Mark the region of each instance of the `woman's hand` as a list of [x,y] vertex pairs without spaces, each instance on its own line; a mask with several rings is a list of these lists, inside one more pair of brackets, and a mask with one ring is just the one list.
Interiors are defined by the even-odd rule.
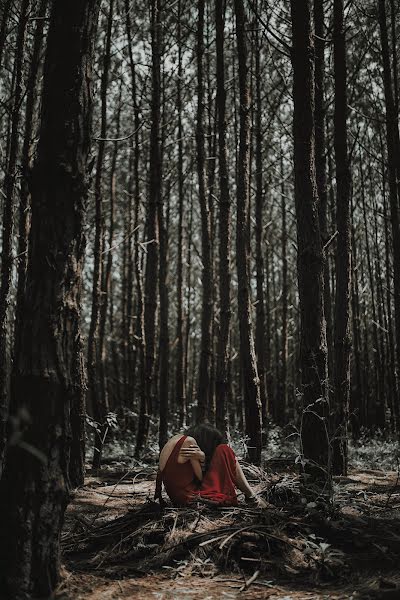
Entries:
[[198,445],[194,444],[190,444],[192,445],[186,447],[182,447],[180,450],[180,455],[181,457],[186,459],[187,460],[197,459],[200,463],[204,463],[205,461],[205,456],[204,452],[200,449]]
[[271,505],[267,503],[264,499],[254,494],[253,495],[245,497],[246,504],[247,504],[252,507],[257,508],[267,508],[271,506]]

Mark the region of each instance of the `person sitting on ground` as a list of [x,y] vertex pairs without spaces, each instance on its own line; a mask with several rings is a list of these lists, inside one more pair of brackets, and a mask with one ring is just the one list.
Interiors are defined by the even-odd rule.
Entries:
[[197,425],[187,430],[184,435],[179,434],[172,437],[165,445],[160,453],[159,468],[157,475],[155,498],[162,501],[162,482],[169,497],[174,504],[181,506],[189,505],[197,500],[216,505],[233,506],[238,504],[235,487],[243,492],[248,503],[258,507],[264,507],[268,505],[253,492],[232,449],[224,442],[223,435],[214,427],[206,423]]

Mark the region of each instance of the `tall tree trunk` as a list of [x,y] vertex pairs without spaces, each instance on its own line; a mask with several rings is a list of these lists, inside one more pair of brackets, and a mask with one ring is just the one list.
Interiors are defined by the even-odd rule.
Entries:
[[305,462],[305,469],[315,483],[330,486],[330,472],[329,439],[327,427],[328,406],[327,385],[327,359],[326,330],[324,312],[324,255],[321,240],[318,215],[318,201],[315,166],[315,132],[314,121],[315,99],[314,76],[314,37],[313,33],[311,0],[291,0],[291,13],[293,40],[292,57],[294,73],[293,95],[294,99],[294,146],[295,194],[298,254],[297,258],[300,313],[300,359],[303,405],[301,432],[302,449]]
[[20,353],[16,358],[14,390],[11,404],[14,426],[13,443],[9,446],[4,474],[0,484],[0,590],[3,598],[49,597],[59,581],[60,553],[60,535],[65,508],[68,501],[68,473],[71,407],[84,392],[80,332],[79,328],[81,277],[84,243],[83,224],[87,194],[86,164],[91,138],[91,84],[92,42],[100,2],[92,0],[76,0],[72,3],[55,0],[51,11],[44,76],[41,128],[36,160],[32,175],[32,219],[25,308],[17,335],[21,336]]
[[248,240],[247,219],[249,199],[249,170],[250,156],[249,152],[250,136],[250,103],[248,69],[248,54],[246,36],[246,18],[243,0],[235,0],[234,4],[236,20],[236,32],[238,55],[240,114],[240,132],[237,181],[237,213],[236,246],[236,259],[238,283],[238,313],[240,336],[240,358],[243,381],[243,396],[246,420],[245,425],[248,442],[248,455],[251,462],[259,463],[261,458],[261,427],[262,423],[260,391],[255,352],[252,325],[252,310],[250,292],[250,270],[248,250]]
[[[325,119],[326,113],[325,102],[325,73],[326,63],[325,59],[326,31],[324,20],[324,0],[314,0],[315,46],[315,156],[316,178],[319,202],[319,218],[322,243],[327,243],[329,238],[328,227],[328,202],[327,179],[326,173],[327,169],[327,152]],[[333,351],[332,328],[332,306],[330,284],[330,276],[329,261],[327,256],[324,265],[324,306],[326,325],[328,353],[328,376],[332,376]]]
[[224,56],[224,22],[225,18],[223,0],[216,0],[215,8],[217,67],[216,75],[217,89],[216,93],[218,141],[219,179],[220,198],[219,203],[219,296],[220,312],[217,348],[216,385],[216,425],[218,429],[225,432],[227,428],[227,406],[229,391],[229,336],[231,316],[231,295],[230,290],[231,286],[230,267],[231,233],[230,227],[231,211],[227,154],[226,132],[227,128],[226,121],[225,61]]
[[168,262],[169,258],[168,243],[168,221],[165,214],[163,204],[166,204],[166,213],[169,209],[170,195],[170,189],[165,192],[165,202],[159,204],[158,211],[158,216],[160,243],[160,268],[159,283],[160,305],[160,327],[159,350],[159,388],[160,392],[159,397],[159,445],[161,450],[167,441],[168,437],[169,412],[169,383],[170,379],[169,374],[170,342],[169,335],[169,303],[168,280]]
[[206,192],[205,147],[204,116],[204,16],[205,0],[198,0],[197,56],[197,111],[196,138],[198,182],[198,192],[201,212],[202,244],[202,302],[201,325],[201,341],[197,397],[197,420],[202,421],[207,417],[210,392],[210,362],[212,347],[212,305],[213,291],[212,268],[211,230],[209,205]]
[[256,98],[255,131],[255,166],[256,170],[255,177],[256,184],[255,201],[255,226],[256,248],[256,326],[255,341],[257,360],[257,368],[260,381],[260,397],[262,408],[262,421],[265,426],[267,414],[267,407],[266,356],[265,332],[264,269],[263,243],[264,239],[263,232],[264,228],[263,219],[264,198],[263,183],[263,137],[262,126],[261,71],[260,63],[261,45],[259,39],[259,34],[257,29],[256,33],[255,66]]
[[140,163],[140,108],[138,100],[138,95],[136,69],[133,56],[133,52],[130,15],[129,8],[129,0],[125,0],[125,11],[129,58],[132,88],[132,98],[134,110],[134,149],[133,168],[134,202],[130,209],[134,213],[131,217],[134,229],[131,233],[134,237],[133,268],[128,266],[128,284],[133,281],[133,270],[135,271],[136,283],[136,303],[135,326],[133,326],[132,293],[132,288],[128,288],[128,304],[127,308],[128,316],[132,315],[130,322],[130,333],[129,337],[132,345],[135,335],[135,345],[136,349],[134,354],[130,352],[129,368],[131,369],[130,376],[132,383],[130,399],[130,407],[133,402],[135,367],[138,356],[139,360],[138,372],[140,402],[145,404],[145,374],[144,329],[144,308],[142,262],[142,257],[139,245],[140,209],[140,195],[141,191],[139,171]]
[[93,459],[93,469],[99,469],[101,464],[102,449],[106,432],[106,416],[108,412],[108,406],[102,392],[102,386],[100,380],[102,374],[100,366],[101,357],[100,352],[100,324],[101,318],[103,266],[104,234],[103,219],[103,166],[105,150],[105,139],[107,132],[107,91],[109,78],[113,14],[114,0],[110,0],[109,10],[107,18],[107,25],[101,82],[101,131],[98,143],[98,149],[94,190],[95,194],[95,231],[94,254],[94,264],[92,294],[92,306],[90,327],[88,341],[88,390],[90,394],[94,419],[96,423]]
[[0,477],[2,470],[6,440],[6,424],[7,420],[9,388],[8,331],[7,317],[11,284],[13,261],[12,253],[14,194],[17,172],[17,163],[19,144],[20,107],[22,95],[23,62],[26,30],[28,19],[29,0],[22,0],[21,9],[18,25],[15,60],[15,83],[13,104],[11,116],[11,127],[9,151],[4,180],[4,200],[3,209],[2,242],[0,282]]
[[[18,269],[16,300],[16,321],[15,328],[18,329],[18,322],[20,318],[24,302],[28,248],[28,241],[30,222],[30,199],[28,182],[33,158],[33,138],[37,125],[37,84],[43,41],[43,33],[48,0],[41,0],[38,12],[38,19],[36,23],[32,53],[27,84],[27,93],[21,165],[22,174],[19,207],[18,260]],[[15,348],[15,352],[17,355],[19,349]]]
[[10,11],[13,1],[14,0],[5,0],[2,4],[1,10],[0,21],[0,70],[2,66],[3,52],[6,41],[7,35],[7,26],[9,23],[9,17]]
[[386,137],[388,160],[388,176],[393,252],[393,267],[395,328],[396,346],[397,374],[400,374],[400,253],[399,192],[400,188],[399,175],[396,171],[396,160],[399,159],[397,155],[397,141],[399,136],[398,123],[395,107],[389,49],[385,0],[378,0],[378,14],[382,52],[383,73],[386,116]]
[[160,178],[161,168],[160,135],[161,73],[160,69],[161,47],[161,25],[160,0],[152,0],[151,9],[152,76],[151,126],[150,145],[150,169],[149,192],[146,220],[146,231],[147,249],[144,291],[144,353],[145,367],[144,371],[145,385],[144,393],[141,397],[135,455],[139,455],[147,439],[149,424],[149,412],[152,407],[152,393],[154,375],[157,301],[157,290],[159,263],[159,231],[157,215],[158,207],[161,201],[161,182]]
[[336,244],[336,284],[334,338],[334,434],[332,442],[333,455],[332,462],[334,474],[347,474],[348,459],[347,440],[347,433],[349,409],[350,377],[350,355],[351,343],[350,320],[351,272],[351,232],[350,209],[351,179],[349,164],[347,134],[347,66],[343,0],[334,0],[333,29],[334,53],[334,77],[335,99],[334,124],[334,144],[335,152],[337,193],[336,198],[336,225],[338,234]]
[[284,176],[283,159],[283,151],[281,148],[281,167],[280,171],[281,179],[281,213],[282,223],[281,246],[282,270],[282,324],[281,337],[280,360],[280,368],[278,377],[279,383],[278,413],[281,418],[277,420],[282,425],[286,424],[288,415],[288,396],[287,373],[288,343],[288,270],[287,247],[288,236],[287,223],[287,209],[286,205],[287,201]]
[[[103,271],[101,296],[102,294],[99,328],[99,346],[100,380],[100,388],[102,396],[101,403],[103,407],[109,408],[109,402],[107,388],[107,356],[106,335],[108,311],[109,305],[112,309],[112,303],[109,298],[111,293],[113,258],[113,246],[115,227],[116,182],[116,171],[118,155],[118,142],[114,142],[114,146],[111,160],[109,186],[109,216],[107,248],[103,250],[105,265]],[[121,91],[120,91],[116,117],[116,137],[118,140],[120,133],[121,101]]]
[[178,63],[177,86],[177,101],[176,105],[178,124],[178,221],[177,276],[177,348],[176,353],[175,400],[179,418],[179,426],[183,428],[186,418],[186,397],[184,337],[183,286],[183,234],[184,212],[184,177],[183,168],[184,164],[183,151],[182,97],[182,78],[183,74],[182,61],[182,0],[178,0],[178,20],[177,27]]

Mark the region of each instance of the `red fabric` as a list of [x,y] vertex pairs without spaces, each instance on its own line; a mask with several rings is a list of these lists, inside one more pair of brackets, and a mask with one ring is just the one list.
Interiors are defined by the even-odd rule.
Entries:
[[161,490],[163,481],[167,493],[173,503],[179,505],[188,505],[193,499],[193,494],[197,488],[194,479],[195,475],[190,461],[183,463],[178,463],[178,458],[179,452],[187,436],[182,436],[175,445],[162,471],[159,471],[157,475],[155,498],[161,498]]
[[220,444],[216,449],[212,458],[211,463],[209,468],[204,476],[199,493],[200,496],[206,499],[217,503],[221,505],[238,505],[235,487],[236,475],[236,458],[232,449],[227,444]]
[[212,458],[210,466],[205,475],[199,490],[194,480],[194,472],[190,461],[181,464],[177,462],[179,452],[187,436],[181,436],[171,453],[163,470],[157,474],[155,498],[161,499],[161,490],[163,482],[168,495],[174,504],[181,505],[191,504],[197,495],[221,505],[238,505],[235,488],[236,474],[236,458],[232,449],[227,444],[222,444],[217,447]]

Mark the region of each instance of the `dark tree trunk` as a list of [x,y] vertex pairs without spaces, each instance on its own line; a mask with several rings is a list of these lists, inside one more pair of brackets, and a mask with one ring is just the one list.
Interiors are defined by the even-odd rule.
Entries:
[[[129,405],[132,409],[134,390],[135,365],[139,357],[138,371],[140,402],[145,402],[145,370],[144,347],[144,310],[143,287],[142,258],[139,246],[139,240],[140,196],[141,190],[139,173],[140,159],[140,140],[139,136],[140,122],[140,108],[138,100],[136,69],[133,56],[131,26],[129,7],[129,0],[125,0],[125,11],[129,58],[132,84],[132,98],[134,110],[134,149],[133,168],[134,204],[130,203],[130,209],[133,226],[130,236],[134,238],[133,266],[128,266],[128,286],[132,285],[128,290],[127,314],[129,321],[129,364],[131,385],[129,391]],[[135,326],[133,324],[132,292],[133,282],[133,271],[135,271],[136,281],[136,303]],[[135,352],[131,349],[135,334]]]
[[[169,372],[170,348],[169,325],[169,299],[168,282],[169,242],[168,230],[169,218],[170,188],[170,183],[168,182],[167,188],[161,198],[161,193],[158,208],[159,246],[160,261],[159,278],[160,314],[159,351],[159,446],[161,451],[168,439],[168,429],[170,409],[169,402],[169,391],[170,379]],[[161,161],[162,163],[164,142],[162,145]],[[162,172],[158,175],[162,181]]]
[[[319,218],[322,243],[327,243],[329,238],[328,227],[328,202],[327,179],[326,173],[327,169],[327,152],[325,119],[326,115],[325,98],[325,73],[326,63],[325,59],[326,31],[324,20],[324,0],[314,0],[315,44],[315,156],[316,178],[319,201]],[[327,256],[324,265],[324,306],[326,325],[328,353],[328,375],[332,376],[333,347],[332,334],[332,306],[330,284],[330,276],[329,261]]]
[[348,453],[347,448],[350,382],[350,355],[351,343],[350,320],[351,272],[351,232],[350,209],[351,179],[349,164],[347,134],[347,66],[343,0],[334,0],[334,12],[333,19],[335,108],[334,117],[334,144],[335,152],[337,193],[336,204],[336,224],[337,228],[336,253],[336,284],[334,338],[334,427],[332,443],[333,454],[332,459],[333,473],[347,475]]
[[183,293],[183,235],[184,213],[184,177],[183,168],[184,164],[183,151],[182,97],[182,78],[183,74],[182,61],[182,0],[178,0],[178,22],[177,26],[178,62],[177,91],[177,106],[176,104],[178,123],[178,228],[177,285],[177,327],[176,338],[177,336],[175,391],[175,400],[179,418],[179,426],[183,428],[186,418],[186,393],[185,370],[185,352],[184,329]]
[[210,212],[206,191],[205,146],[204,116],[204,16],[205,0],[198,0],[197,56],[197,115],[196,136],[198,183],[198,191],[201,214],[202,240],[202,302],[201,325],[201,340],[199,370],[197,394],[197,421],[202,421],[208,416],[208,406],[210,394],[210,363],[212,347],[212,301],[213,297],[212,262]]
[[[27,94],[25,116],[25,121],[21,165],[22,176],[20,193],[19,214],[18,255],[18,270],[16,300],[16,324],[14,328],[18,329],[18,323],[21,318],[25,295],[29,229],[30,225],[30,203],[29,180],[33,157],[33,136],[37,127],[37,84],[43,41],[43,34],[48,0],[41,0],[38,12],[39,17],[36,24],[33,47],[27,85]],[[17,356],[19,348],[14,348]]]
[[60,554],[60,535],[65,507],[68,501],[68,473],[71,407],[84,393],[81,343],[79,330],[81,275],[84,246],[83,223],[87,193],[86,166],[91,136],[91,73],[92,43],[99,4],[93,0],[74,0],[73,4],[57,0],[53,4],[50,20],[44,78],[40,139],[31,181],[32,218],[25,308],[17,335],[21,337],[20,352],[16,359],[14,389],[11,406],[14,422],[14,443],[9,446],[4,474],[0,484],[0,595],[4,598],[49,597],[59,580]]
[[287,217],[287,201],[284,177],[283,158],[283,150],[281,156],[281,213],[282,223],[281,246],[282,270],[282,323],[280,353],[280,366],[278,378],[279,382],[278,414],[279,416],[278,421],[281,425],[285,425],[287,421],[288,411],[288,396],[287,373],[288,345],[288,270],[287,247],[288,240]]
[[255,201],[255,226],[256,248],[256,326],[255,341],[257,360],[257,368],[260,381],[260,397],[262,408],[262,421],[265,426],[267,413],[267,405],[266,358],[265,328],[264,273],[264,267],[263,244],[264,240],[263,231],[264,202],[263,179],[263,138],[262,125],[261,74],[260,62],[261,46],[258,31],[256,32],[255,67],[256,94],[255,137],[256,148],[255,149],[255,166],[256,170],[255,177],[256,184]]
[[94,419],[97,424],[95,431],[93,462],[93,469],[100,469],[102,452],[106,429],[106,416],[108,412],[108,407],[102,393],[100,360],[101,362],[100,347],[101,291],[102,291],[104,238],[103,225],[103,187],[102,183],[105,146],[105,139],[107,132],[107,91],[109,78],[113,11],[114,0],[110,0],[107,22],[106,42],[103,60],[103,70],[101,80],[101,126],[100,139],[98,143],[98,149],[94,190],[95,194],[95,231],[94,254],[94,264],[92,294],[92,307],[90,327],[88,341],[88,389],[91,400]]
[[144,392],[141,396],[135,454],[138,456],[147,440],[149,425],[149,412],[152,408],[152,400],[155,360],[156,325],[157,303],[157,289],[159,265],[159,232],[157,214],[159,205],[161,201],[161,182],[160,178],[161,168],[160,134],[161,73],[160,68],[161,46],[161,25],[160,0],[152,0],[151,9],[152,76],[151,126],[150,147],[150,167],[149,196],[147,205],[146,230],[147,251],[144,290],[144,382],[145,386]]
[[386,137],[388,160],[388,175],[391,223],[392,228],[394,301],[396,349],[397,368],[397,372],[400,373],[400,235],[399,212],[399,192],[400,188],[399,177],[400,172],[396,171],[396,161],[400,159],[398,155],[398,149],[397,141],[399,136],[398,123],[393,92],[393,85],[389,49],[385,0],[378,0],[378,14],[382,52],[383,74],[386,115]]
[[25,37],[28,18],[29,0],[22,1],[17,33],[15,63],[15,82],[11,120],[10,142],[4,181],[4,195],[2,233],[2,244],[0,282],[0,478],[4,459],[6,439],[6,427],[8,407],[9,385],[9,376],[8,327],[7,318],[13,265],[12,246],[14,223],[13,215],[14,205],[14,195],[17,172],[17,164],[19,145],[20,106],[22,97],[23,60],[25,44]]
[[246,16],[242,0],[235,0],[236,30],[238,56],[240,111],[240,133],[237,184],[237,218],[236,241],[236,259],[238,282],[238,313],[240,336],[240,358],[243,381],[243,397],[246,421],[245,426],[248,439],[248,455],[251,462],[259,463],[261,458],[261,424],[262,426],[260,391],[252,326],[252,311],[249,280],[250,272],[248,249],[248,240],[247,219],[249,199],[249,173],[250,155],[249,151],[250,137],[250,103],[248,69],[248,54],[246,36]]
[[300,361],[303,405],[301,431],[302,449],[306,463],[305,468],[315,482],[321,481],[322,485],[330,484],[329,438],[327,428],[328,405],[327,388],[327,359],[326,330],[324,312],[324,256],[321,240],[318,215],[318,199],[315,168],[315,133],[314,120],[315,100],[314,77],[314,38],[313,34],[311,0],[291,0],[291,12],[293,39],[292,58],[294,73],[294,122],[293,127],[294,135],[295,197],[296,209],[298,254],[297,258],[300,311]]
[[231,209],[227,156],[226,133],[226,101],[225,78],[224,41],[224,9],[222,0],[217,0],[215,6],[216,30],[217,70],[216,72],[217,88],[216,92],[218,139],[219,181],[220,196],[219,201],[219,294],[220,312],[217,348],[216,385],[216,427],[222,431],[227,431],[227,406],[229,391],[229,336],[231,316],[231,297],[230,290],[231,286],[230,265],[231,233],[230,229]]
[[3,53],[7,35],[7,26],[9,23],[9,17],[10,11],[13,1],[14,0],[6,0],[3,4],[0,19],[0,70],[2,66]]

